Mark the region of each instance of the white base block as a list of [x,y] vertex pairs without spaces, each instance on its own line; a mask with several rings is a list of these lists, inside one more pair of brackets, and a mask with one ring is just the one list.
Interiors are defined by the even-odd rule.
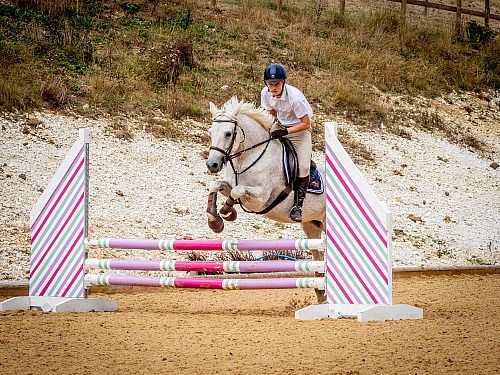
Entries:
[[29,310],[27,309],[57,312],[70,312],[109,311],[113,311],[117,310],[117,302],[99,298],[75,298],[53,297],[27,296],[21,297],[14,297],[0,303],[0,311],[15,310]]
[[312,305],[295,312],[295,318],[301,320],[316,320],[328,317],[333,318],[357,318],[359,322],[370,321],[400,320],[407,319],[423,319],[423,310],[413,306],[404,304],[402,305],[351,305],[347,304],[331,305],[324,304],[322,305]]
[[333,318],[357,318],[359,322],[370,321],[400,320],[407,319],[423,319],[423,310],[416,307],[404,304],[405,305],[331,305],[329,315]]
[[329,305],[325,304],[318,305],[312,305],[301,309],[295,312],[295,319],[302,320],[317,320],[329,317]]

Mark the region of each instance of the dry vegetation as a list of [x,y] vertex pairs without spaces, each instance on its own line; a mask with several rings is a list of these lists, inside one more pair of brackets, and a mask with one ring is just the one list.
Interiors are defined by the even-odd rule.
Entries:
[[[76,2],[68,0],[13,0],[0,2],[0,109],[24,111],[42,107],[69,109],[89,116],[104,111],[114,114],[137,112],[150,117],[146,127],[159,136],[178,136],[173,123],[154,120],[154,111],[159,110],[173,120],[185,117],[207,118],[208,100],[220,103],[235,95],[247,100],[259,102],[263,68],[272,61],[281,62],[289,71],[290,83],[302,89],[317,111],[328,114],[347,111],[352,121],[366,126],[383,121],[389,131],[404,137],[410,137],[404,128],[406,115],[400,109],[383,106],[374,98],[372,88],[397,94],[436,96],[451,90],[479,90],[500,88],[500,42],[494,30],[477,24],[465,24],[462,35],[456,36],[449,24],[424,22],[400,24],[399,12],[390,9],[350,10],[341,18],[329,0],[285,1],[281,18],[277,18],[275,1],[244,0],[218,1],[215,9],[211,1],[193,0],[137,0],[125,1],[85,0]],[[456,141],[465,142],[467,135],[453,134],[453,130],[441,129],[423,113],[422,126],[430,131],[443,131]],[[321,149],[321,124],[316,124],[314,144]],[[477,143],[469,138],[470,145]]]

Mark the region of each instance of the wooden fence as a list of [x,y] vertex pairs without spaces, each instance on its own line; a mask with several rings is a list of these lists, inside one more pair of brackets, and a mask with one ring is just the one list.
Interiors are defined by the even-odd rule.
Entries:
[[[456,15],[455,20],[456,28],[459,29],[461,24],[461,18],[462,14],[484,18],[485,25],[489,25],[490,20],[500,21],[500,15],[492,14],[490,8],[490,0],[485,0],[485,11],[483,12],[462,8],[462,0],[456,0],[456,6],[434,3],[428,1],[430,0],[388,0],[386,1],[400,3],[401,17],[404,21],[406,14],[407,5],[411,5],[424,7],[423,14],[427,15],[428,8],[454,12]],[[346,0],[338,0],[339,6],[339,15],[344,16],[346,5]],[[283,4],[283,0],[276,0],[278,16],[281,16]],[[212,6],[216,6],[216,0],[211,0]]]
[[456,13],[456,18],[459,23],[460,21],[461,15],[464,14],[480,17],[485,19],[485,24],[488,25],[490,19],[499,20],[500,22],[500,16],[495,14],[491,14],[490,9],[490,4],[489,0],[485,0],[485,12],[481,12],[473,10],[462,8],[462,0],[456,0],[456,6],[452,6],[443,4],[431,3],[427,0],[386,0],[394,2],[401,3],[401,12],[406,11],[406,5],[414,5],[424,7],[424,14],[426,14],[428,8],[436,9],[441,10],[448,11]]
[[[456,0],[456,6],[452,6],[448,5],[429,2],[428,0],[386,0],[389,1],[399,3],[401,4],[401,16],[404,20],[406,16],[406,11],[407,5],[412,5],[424,7],[424,15],[427,15],[428,8],[453,12],[456,14],[455,21],[458,28],[461,23],[461,18],[462,14],[470,15],[483,18],[485,21],[485,25],[489,25],[489,20],[495,20],[500,21],[500,15],[495,14],[491,14],[490,2],[489,0],[485,0],[485,11],[483,12],[462,8],[462,0]],[[346,4],[346,0],[339,0],[339,12],[342,17],[344,15]]]

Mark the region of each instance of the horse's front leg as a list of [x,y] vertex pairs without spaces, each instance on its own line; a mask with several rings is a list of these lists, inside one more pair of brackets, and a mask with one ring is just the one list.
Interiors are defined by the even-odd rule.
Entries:
[[208,219],[208,226],[216,233],[221,233],[224,228],[224,224],[222,219],[219,215],[217,211],[217,192],[211,192],[208,197],[207,208],[206,210]]
[[237,185],[232,189],[231,193],[231,197],[235,200],[241,199],[242,198],[247,200],[251,202],[251,206],[256,209],[263,206],[268,200],[270,195],[270,192],[259,186],[253,186]]
[[[215,194],[219,192],[228,198],[223,206],[220,211],[220,215],[224,219],[228,221],[232,221],[236,220],[237,216],[236,210],[232,207],[237,201],[231,197],[231,193],[232,189],[231,185],[225,180],[217,180],[212,183],[209,188],[210,194]],[[216,210],[215,205],[212,210]]]
[[229,196],[231,191],[231,187],[227,181],[223,180],[218,180],[211,183],[209,187],[209,193],[206,212],[207,212],[208,221],[208,225],[210,229],[216,233],[222,232],[224,228],[224,224],[222,219],[217,210],[217,193],[220,192],[225,196]]
[[224,220],[229,221],[234,221],[237,217],[237,213],[233,206],[237,203],[238,199],[243,198],[248,200],[252,202],[252,207],[260,207],[268,201],[269,197],[269,192],[266,192],[263,188],[252,186],[238,185],[233,188],[229,191],[228,198],[224,205],[220,210],[220,215]]
[[218,192],[225,196],[225,197],[229,197],[231,193],[232,189],[232,187],[227,180],[216,180],[211,183],[209,187],[209,191],[210,193],[214,192]]
[[[230,197],[232,189],[231,185],[226,180],[216,180],[209,185],[209,194],[207,207],[208,225],[215,233],[219,233],[223,231],[224,225],[222,218],[228,221],[234,221],[237,216],[236,210],[232,206],[237,202]],[[217,210],[217,193],[219,192],[228,198],[226,202],[220,211],[220,216]]]

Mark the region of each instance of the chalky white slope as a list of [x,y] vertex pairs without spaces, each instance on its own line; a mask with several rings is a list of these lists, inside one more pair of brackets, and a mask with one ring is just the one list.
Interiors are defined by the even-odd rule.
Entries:
[[[0,281],[28,279],[30,246],[29,215],[31,209],[78,135],[78,128],[90,128],[90,237],[181,239],[248,239],[303,238],[299,225],[279,224],[260,216],[244,213],[238,208],[238,220],[227,224],[222,234],[213,234],[206,224],[205,212],[208,186],[216,177],[207,172],[202,154],[207,146],[155,138],[142,130],[141,118],[124,119],[135,137],[130,141],[119,140],[108,132],[112,119],[104,117],[96,120],[45,112],[30,114],[42,122],[35,127],[26,126],[27,117],[6,113],[0,120],[0,188],[2,198],[0,208]],[[393,266],[500,264],[500,169],[490,167],[493,160],[448,142],[443,138],[412,130],[410,140],[382,132],[363,132],[341,119],[330,118],[340,122],[343,129],[371,150],[376,159],[375,164],[358,166],[379,199],[390,208],[393,219]],[[91,253],[90,257],[115,257],[131,259],[183,259],[183,254],[170,251],[142,251],[99,249]],[[187,120],[183,126],[191,132],[205,133],[209,125]],[[492,150],[500,150],[499,134],[489,132],[483,138]],[[490,114],[492,121],[500,119],[497,103]],[[314,153],[314,160],[324,163],[324,154]],[[29,134],[22,134],[26,127],[30,129]]]

